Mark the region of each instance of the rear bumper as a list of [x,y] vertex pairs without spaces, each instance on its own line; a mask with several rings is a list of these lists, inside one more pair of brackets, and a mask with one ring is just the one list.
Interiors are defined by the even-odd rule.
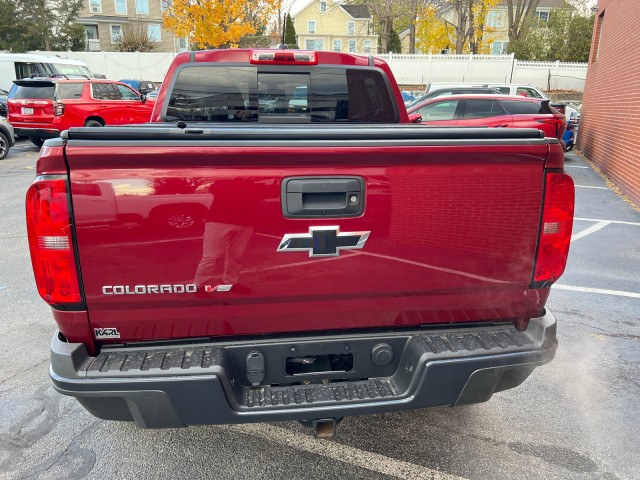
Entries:
[[16,136],[27,137],[32,137],[46,139],[51,138],[55,138],[60,136],[60,130],[55,129],[43,128],[28,128],[16,127],[14,128]]
[[[52,341],[50,374],[57,392],[75,397],[92,414],[102,419],[135,421],[139,426],[148,428],[177,427],[201,424],[223,424],[293,420],[308,420],[397,411],[435,406],[456,405],[487,401],[495,392],[518,386],[537,366],[547,363],[554,357],[557,346],[555,318],[548,312],[543,316],[531,320],[526,332],[519,332],[510,325],[476,326],[436,330],[314,337],[291,337],[268,341],[189,344],[170,346],[136,346],[104,349],[97,357],[89,357],[83,345],[61,342],[56,332]],[[284,365],[287,356],[317,354],[353,351],[354,365],[351,371],[306,374],[294,377],[287,375]],[[260,387],[251,387],[247,378],[245,360],[249,352],[262,351],[266,360],[266,375]],[[393,348],[393,360],[384,366],[376,366],[372,360],[371,348],[383,343]]]

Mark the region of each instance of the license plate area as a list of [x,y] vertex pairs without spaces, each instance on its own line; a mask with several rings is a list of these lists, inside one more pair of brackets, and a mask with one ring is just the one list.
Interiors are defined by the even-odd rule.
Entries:
[[30,107],[22,107],[21,110],[22,115],[33,115],[34,111],[34,109]]
[[353,370],[354,361],[353,354],[326,354],[324,355],[313,355],[290,357],[286,359],[285,366],[286,374],[291,376],[318,373],[341,372],[348,372]]

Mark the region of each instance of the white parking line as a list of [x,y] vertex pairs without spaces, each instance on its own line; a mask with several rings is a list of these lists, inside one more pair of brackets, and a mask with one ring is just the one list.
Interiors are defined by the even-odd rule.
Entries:
[[565,168],[574,168],[585,169],[589,169],[589,167],[585,166],[577,166],[569,165],[565,165]]
[[461,477],[444,473],[421,466],[382,455],[326,440],[320,440],[279,427],[266,424],[250,424],[224,427],[239,432],[263,438],[268,441],[277,443],[284,446],[318,455],[371,471],[398,478],[409,479],[456,480],[465,480]]
[[602,221],[578,233],[572,235],[570,241],[573,242],[590,234],[600,230],[612,222],[606,221]]
[[554,284],[551,288],[556,289],[572,291],[588,293],[592,293],[610,295],[624,297],[636,298],[640,299],[640,293],[623,291],[593,288]]
[[591,186],[575,185],[575,188],[580,188],[597,189],[602,189],[606,190],[608,189],[607,187]]
[[582,221],[595,222],[597,223],[602,222],[608,222],[614,224],[619,224],[636,226],[640,226],[640,223],[631,222],[625,221],[605,220],[601,219],[595,219],[587,218],[575,217],[574,220]]

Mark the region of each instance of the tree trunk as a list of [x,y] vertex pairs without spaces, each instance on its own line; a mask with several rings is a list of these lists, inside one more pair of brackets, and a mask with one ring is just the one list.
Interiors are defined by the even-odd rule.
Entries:
[[416,23],[418,12],[417,14],[418,6],[418,0],[411,0],[411,8],[409,26],[409,54],[415,54],[415,43]]

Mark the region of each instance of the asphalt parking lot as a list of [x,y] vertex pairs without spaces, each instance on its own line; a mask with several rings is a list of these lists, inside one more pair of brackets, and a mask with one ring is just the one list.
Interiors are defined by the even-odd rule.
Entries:
[[640,419],[640,215],[607,187],[606,183],[577,154],[567,154],[567,169],[576,183],[576,211],[571,251],[566,273],[552,291],[548,306],[558,319],[559,348],[554,362],[540,368],[519,388],[496,394],[488,403],[456,408],[445,408],[345,419],[333,440],[315,440],[307,429],[294,422],[237,426],[195,427],[177,430],[143,430],[127,423],[105,422],[91,416],[73,400],[55,393],[47,375],[50,339],[54,326],[48,306],[38,297],[32,277],[24,221],[24,193],[33,179],[37,148],[22,140],[0,164],[0,359],[0,479],[159,478],[333,478],[484,479],[638,479],[640,456],[638,441]]

